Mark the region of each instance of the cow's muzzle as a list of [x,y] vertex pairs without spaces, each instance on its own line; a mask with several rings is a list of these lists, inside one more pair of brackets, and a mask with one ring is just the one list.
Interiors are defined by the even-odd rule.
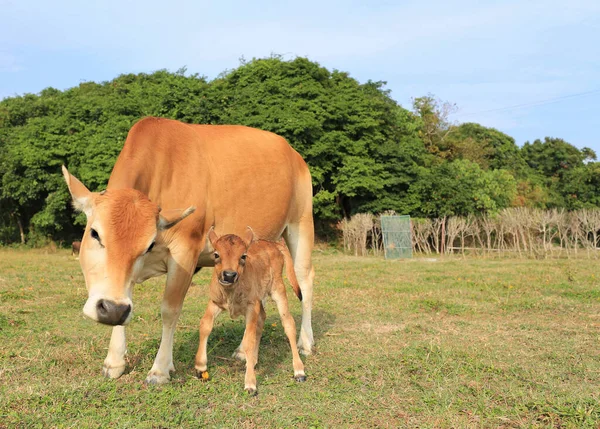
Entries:
[[110,300],[100,299],[96,305],[97,321],[104,324],[113,326],[118,325],[123,325],[127,320],[131,312],[131,305],[127,304],[118,304]]

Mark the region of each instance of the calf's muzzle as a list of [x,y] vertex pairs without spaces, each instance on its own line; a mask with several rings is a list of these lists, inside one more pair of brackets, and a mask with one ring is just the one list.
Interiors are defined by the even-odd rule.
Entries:
[[238,273],[235,271],[224,270],[222,273],[222,279],[224,283],[229,284],[233,284],[237,279]]

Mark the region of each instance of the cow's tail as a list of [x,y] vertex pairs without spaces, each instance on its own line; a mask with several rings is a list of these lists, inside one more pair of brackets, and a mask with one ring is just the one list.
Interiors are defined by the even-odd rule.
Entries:
[[288,279],[291,284],[294,291],[299,300],[302,301],[302,294],[294,269],[294,265],[293,260],[285,242],[282,237],[279,242],[275,243],[283,255],[285,264],[286,271],[286,275]]

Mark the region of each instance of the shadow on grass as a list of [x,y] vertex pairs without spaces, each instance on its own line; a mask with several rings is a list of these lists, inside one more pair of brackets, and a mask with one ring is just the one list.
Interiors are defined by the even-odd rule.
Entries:
[[[224,368],[230,370],[234,369],[242,373],[245,371],[245,363],[232,358],[232,354],[241,342],[245,329],[244,318],[231,320],[225,312],[218,319],[208,341],[208,362],[209,368]],[[279,370],[279,365],[289,366],[289,374],[293,374],[291,349],[278,314],[273,313],[267,315],[259,349],[259,358],[257,369],[264,376],[268,376]],[[199,339],[199,334],[197,330],[190,329],[183,332],[179,332],[175,342],[173,356],[179,377],[195,376],[194,361]],[[335,315],[323,310],[314,310],[312,316],[314,336],[317,347],[319,341],[331,328],[335,322]],[[156,353],[158,345],[156,341],[147,341],[140,353]],[[302,316],[296,315],[295,320],[298,333]],[[308,363],[307,374],[311,371]],[[306,365],[307,357],[302,357]],[[315,348],[315,354],[319,350]]]

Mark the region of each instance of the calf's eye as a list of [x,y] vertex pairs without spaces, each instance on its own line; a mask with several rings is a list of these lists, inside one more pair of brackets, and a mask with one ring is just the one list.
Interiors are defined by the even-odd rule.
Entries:
[[214,255],[214,259],[219,259],[220,256],[218,252],[215,252]]

